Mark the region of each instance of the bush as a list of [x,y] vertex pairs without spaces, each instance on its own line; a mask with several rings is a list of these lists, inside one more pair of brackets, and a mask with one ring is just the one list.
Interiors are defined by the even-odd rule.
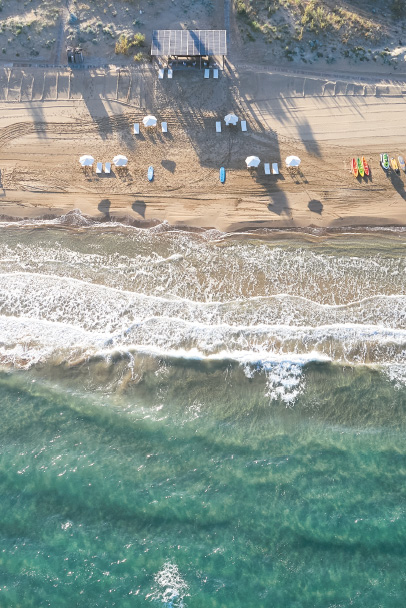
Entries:
[[145,39],[145,35],[139,32],[134,35],[134,36],[132,45],[135,46],[140,47],[144,46]]
[[138,53],[134,55],[134,61],[137,62],[142,61],[143,57],[144,59],[144,54],[142,52],[138,52]]
[[246,6],[244,0],[235,0],[235,6],[238,14],[246,14],[247,10],[246,11]]
[[128,55],[132,47],[139,47],[144,45],[145,35],[140,33],[136,33],[132,38],[124,34],[121,34],[115,46],[115,54],[121,54]]

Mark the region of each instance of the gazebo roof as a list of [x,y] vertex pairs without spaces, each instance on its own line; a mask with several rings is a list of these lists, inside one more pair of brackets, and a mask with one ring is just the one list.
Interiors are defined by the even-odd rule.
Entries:
[[227,51],[226,30],[154,30],[152,37],[151,55],[156,56],[191,56],[226,55]]

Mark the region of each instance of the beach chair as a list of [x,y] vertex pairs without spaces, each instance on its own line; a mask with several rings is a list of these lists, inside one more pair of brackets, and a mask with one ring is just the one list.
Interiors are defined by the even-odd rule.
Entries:
[[216,124],[216,131],[217,133],[221,133],[221,121],[217,121]]
[[209,69],[205,69],[204,72],[204,78],[207,79],[208,79],[210,75],[210,71]]
[[264,163],[264,171],[266,175],[270,175],[271,174],[270,169],[270,164],[268,163]]
[[247,129],[246,121],[241,121],[241,129],[244,133],[245,131],[246,133]]
[[272,172],[274,175],[278,175],[279,174],[278,163],[272,163]]
[[168,68],[167,78],[168,77],[170,79],[172,79],[173,75],[173,70],[170,68]]
[[164,77],[164,68],[160,68],[158,73],[158,77],[159,79],[163,79]]
[[101,174],[102,172],[102,163],[100,162],[98,162],[96,166],[96,174]]
[[139,123],[134,123],[134,128],[133,126],[134,134],[139,134]]
[[218,79],[219,70],[218,69],[214,69],[213,72],[213,77],[214,79]]
[[105,172],[106,174],[110,174],[111,172],[111,164],[110,162],[106,162],[105,165]]
[[162,129],[162,133],[167,133],[167,122],[162,122],[161,125]]

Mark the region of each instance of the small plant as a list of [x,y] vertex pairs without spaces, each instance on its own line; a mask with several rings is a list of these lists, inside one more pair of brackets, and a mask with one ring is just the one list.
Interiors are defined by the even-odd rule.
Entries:
[[145,55],[141,52],[138,52],[138,53],[134,55],[134,60],[135,62],[139,62],[143,60],[144,56]]
[[139,32],[137,32],[134,36],[132,45],[135,46],[140,47],[144,46],[145,40],[145,35]]
[[246,6],[244,0],[235,0],[235,6],[238,14],[243,15],[245,15],[247,12]]

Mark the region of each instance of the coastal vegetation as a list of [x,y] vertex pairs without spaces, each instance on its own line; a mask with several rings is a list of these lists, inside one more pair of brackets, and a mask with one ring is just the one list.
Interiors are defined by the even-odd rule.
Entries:
[[[299,0],[233,0],[241,37],[245,40],[263,42],[271,45],[274,52],[291,60],[295,58],[308,62],[324,56],[329,63],[341,57],[365,60],[381,60],[386,63],[393,62],[396,68],[397,60],[396,46],[400,49],[406,44],[401,38],[405,37],[406,19],[406,3],[402,0],[392,0],[389,4],[376,0],[368,4],[357,2],[349,3],[345,1],[331,3],[329,0],[307,0],[303,2]],[[387,55],[383,55],[384,48],[391,45],[392,38],[392,48]]]

